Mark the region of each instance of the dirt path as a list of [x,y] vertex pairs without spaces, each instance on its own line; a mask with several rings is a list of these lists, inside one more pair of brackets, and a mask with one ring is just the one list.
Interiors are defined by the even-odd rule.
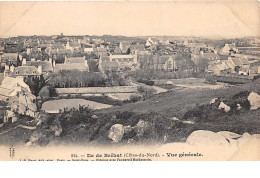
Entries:
[[22,128],[30,130],[35,130],[36,128],[36,126],[29,126],[21,125],[21,124],[17,126],[8,130],[1,133],[0,134],[1,135],[2,135],[11,131],[18,128]]

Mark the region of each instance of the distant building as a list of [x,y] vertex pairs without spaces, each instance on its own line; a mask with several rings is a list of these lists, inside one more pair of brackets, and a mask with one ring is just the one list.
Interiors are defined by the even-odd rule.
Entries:
[[147,41],[146,42],[145,46],[149,47],[159,44],[159,40],[155,38],[151,37],[148,37]]
[[16,66],[18,65],[18,61],[21,61],[22,60],[22,56],[17,53],[4,53],[1,58],[1,66],[10,65],[8,66],[12,65]]
[[109,56],[101,56],[99,60],[99,70],[102,72],[106,71],[104,70],[108,70],[112,69],[117,71],[122,70],[127,68],[133,70],[134,70],[138,67],[137,56],[138,55],[111,55]]
[[87,60],[85,60],[85,57],[65,57],[65,59],[64,64],[57,64],[53,65],[53,69],[56,73],[63,70],[76,70],[85,71],[89,71],[89,68]]
[[250,75],[250,64],[247,58],[243,57],[229,57],[228,60],[224,60],[220,62],[209,67],[209,71],[212,71],[214,75],[228,74],[235,73],[239,75]]
[[25,66],[33,66],[37,68],[40,66],[42,67],[42,73],[45,77],[46,76],[51,73],[53,72],[53,63],[51,58],[50,57],[49,61],[28,61],[24,64],[22,65]]
[[237,53],[238,51],[238,50],[235,45],[234,43],[232,44],[224,44],[226,45],[222,48],[221,53],[224,54],[229,55],[227,54]]
[[16,77],[25,77],[34,76],[38,76],[42,75],[42,67],[40,64],[38,67],[32,66],[19,66],[15,68],[13,72],[11,72],[9,76]]
[[176,62],[173,58],[173,56],[167,55],[157,56],[159,55],[154,55],[152,58],[152,69],[155,70],[171,71],[176,70],[177,66],[176,68]]
[[130,52],[133,53],[137,53],[139,51],[144,51],[145,49],[145,48],[144,44],[132,44],[130,47]]
[[122,41],[124,42],[120,42],[119,47],[122,53],[125,53],[123,54],[127,53],[127,52],[131,45],[131,43],[127,41]]

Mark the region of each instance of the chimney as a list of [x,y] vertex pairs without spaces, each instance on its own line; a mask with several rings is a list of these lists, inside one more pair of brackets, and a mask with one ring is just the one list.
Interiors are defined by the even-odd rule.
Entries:
[[38,68],[37,68],[39,73],[42,74],[42,65],[39,65]]
[[22,66],[24,66],[26,63],[26,58],[23,58],[22,62]]
[[53,64],[53,69],[56,65],[56,61],[54,59]]
[[14,66],[12,66],[14,65],[10,66],[10,72],[14,72]]

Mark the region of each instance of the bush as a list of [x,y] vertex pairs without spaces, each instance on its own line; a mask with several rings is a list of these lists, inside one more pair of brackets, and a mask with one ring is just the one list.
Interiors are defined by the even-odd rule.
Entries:
[[145,85],[153,86],[154,85],[154,81],[147,80],[143,79],[139,79],[138,81],[137,79],[137,82],[147,84]]

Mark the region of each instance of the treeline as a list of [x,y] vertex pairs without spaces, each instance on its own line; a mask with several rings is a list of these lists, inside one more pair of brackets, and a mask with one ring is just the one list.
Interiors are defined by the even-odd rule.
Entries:
[[188,70],[184,71],[177,71],[173,72],[167,71],[163,71],[145,70],[140,69],[135,71],[130,71],[127,75],[138,80],[142,80],[144,79],[148,80],[157,79],[177,79],[181,78],[198,77],[203,77],[204,75],[205,74],[199,71]]
[[95,87],[116,86],[121,86],[125,85],[125,83],[123,79],[117,73],[113,72],[108,72],[106,75],[101,73],[97,73],[85,71],[75,70],[66,70],[55,73],[54,73],[50,75],[47,81],[47,85],[57,88],[69,88],[90,87]]

